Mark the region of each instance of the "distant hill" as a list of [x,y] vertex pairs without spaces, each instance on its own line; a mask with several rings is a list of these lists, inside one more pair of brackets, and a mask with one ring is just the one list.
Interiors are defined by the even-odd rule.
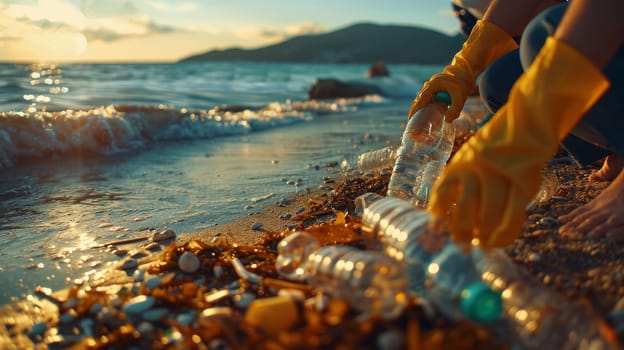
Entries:
[[433,30],[410,26],[388,25],[381,25],[366,23],[361,23],[331,32],[322,34],[298,36],[277,44],[254,49],[233,48],[222,50],[213,50],[183,59],[179,62],[207,61],[251,61],[274,62],[306,62],[329,63],[371,63],[382,59],[387,63],[442,64],[449,62],[452,57],[460,48],[465,38],[460,34],[450,36]]

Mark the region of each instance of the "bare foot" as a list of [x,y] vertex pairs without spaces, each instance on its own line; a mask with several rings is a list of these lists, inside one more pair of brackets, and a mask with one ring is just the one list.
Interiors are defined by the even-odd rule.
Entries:
[[588,203],[580,207],[565,215],[560,216],[558,219],[563,224],[559,229],[559,233],[563,234],[574,233],[580,233],[592,238],[598,238],[605,237],[611,239],[619,240],[624,239],[624,197],[624,171],[621,171],[610,185],[606,188],[598,196]]
[[620,172],[624,167],[624,162],[618,155],[612,154],[605,158],[602,168],[591,174],[589,179],[593,181],[609,181],[614,179]]

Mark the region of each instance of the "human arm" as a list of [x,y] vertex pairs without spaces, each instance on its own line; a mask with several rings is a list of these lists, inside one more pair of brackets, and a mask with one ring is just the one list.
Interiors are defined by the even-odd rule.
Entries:
[[519,235],[525,219],[525,208],[537,191],[541,180],[540,171],[557,150],[559,143],[607,89],[609,85],[601,70],[613,56],[624,40],[624,29],[615,16],[624,9],[622,0],[573,0],[554,36],[547,39],[546,43],[532,64],[513,86],[508,101],[482,129],[463,145],[455,155],[434,187],[431,202],[431,210],[437,217],[444,217],[450,212],[449,229],[456,240],[466,242],[478,237],[483,247],[504,246],[511,243]]
[[547,3],[551,4],[554,0],[525,0],[521,1],[511,0],[496,0],[491,5],[486,14],[486,18],[477,22],[461,49],[453,58],[452,62],[444,68],[442,72],[431,77],[424,85],[410,107],[408,117],[431,102],[436,92],[445,90],[451,97],[451,105],[446,114],[446,121],[452,121],[458,117],[468,96],[475,88],[475,82],[479,74],[493,62],[505,54],[517,48],[517,44],[512,37],[517,35],[534,15],[536,11]]

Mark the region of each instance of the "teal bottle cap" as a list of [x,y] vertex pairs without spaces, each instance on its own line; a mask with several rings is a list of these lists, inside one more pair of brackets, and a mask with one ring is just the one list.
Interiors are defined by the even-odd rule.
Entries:
[[461,296],[460,305],[462,313],[470,320],[479,323],[488,323],[496,321],[500,319],[502,312],[502,304],[501,293],[494,291],[487,285],[481,282],[475,282],[466,287],[462,292]]
[[434,97],[434,101],[440,103],[442,103],[448,106],[451,105],[451,98],[449,94],[445,91],[439,91],[435,93]]

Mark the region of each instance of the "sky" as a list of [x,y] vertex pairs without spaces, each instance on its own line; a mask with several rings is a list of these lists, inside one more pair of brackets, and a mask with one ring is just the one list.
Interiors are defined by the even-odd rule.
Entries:
[[458,33],[458,24],[452,13],[449,1],[441,0],[254,0],[0,0],[0,62],[174,62],[185,57],[210,50],[234,47],[252,48],[273,44],[298,35],[328,32],[361,22],[420,26],[451,34]]

